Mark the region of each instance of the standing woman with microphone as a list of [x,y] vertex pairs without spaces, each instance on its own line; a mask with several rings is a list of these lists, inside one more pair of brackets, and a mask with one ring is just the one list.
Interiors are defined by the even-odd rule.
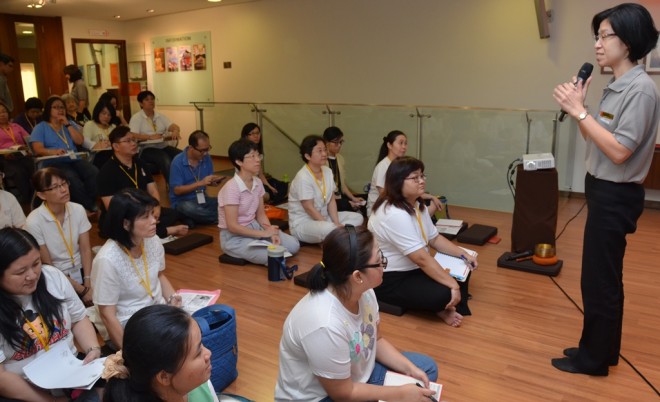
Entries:
[[635,233],[637,221],[643,210],[645,193],[642,185],[651,164],[660,114],[660,96],[654,82],[637,63],[656,47],[658,32],[648,11],[642,5],[625,3],[598,13],[593,17],[592,28],[595,38],[596,61],[600,67],[611,67],[614,76],[605,89],[596,114],[589,115],[583,103],[591,80],[575,85],[571,82],[557,85],[552,96],[565,112],[576,120],[581,133],[586,142],[586,163],[585,194],[588,206],[588,214],[584,232],[581,285],[584,310],[583,330],[579,346],[565,349],[563,358],[552,359],[552,366],[565,372],[604,376],[608,375],[608,367],[618,364],[621,340],[624,295],[622,275],[627,233]]

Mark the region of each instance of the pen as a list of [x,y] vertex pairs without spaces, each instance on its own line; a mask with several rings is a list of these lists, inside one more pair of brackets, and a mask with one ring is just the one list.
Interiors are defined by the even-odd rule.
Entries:
[[[434,397],[430,395],[427,397],[433,402],[438,402],[438,400]],[[416,382],[415,384],[419,387],[421,388],[425,388],[424,386],[419,383]]]
[[466,265],[468,265],[472,268],[474,268],[474,264],[470,261],[469,261],[465,255],[461,254],[460,259],[464,261]]

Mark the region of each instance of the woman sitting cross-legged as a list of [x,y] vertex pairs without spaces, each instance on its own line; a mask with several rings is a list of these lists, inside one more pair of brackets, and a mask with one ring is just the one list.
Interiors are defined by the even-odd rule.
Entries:
[[380,334],[378,305],[373,289],[380,285],[387,261],[382,255],[372,234],[366,228],[355,228],[348,225],[331,231],[324,243],[322,261],[313,267],[308,278],[310,292],[299,301],[286,319],[280,344],[279,373],[275,391],[275,401],[372,401],[376,400],[401,401],[422,401],[433,395],[434,391],[411,384],[400,386],[382,386],[387,369],[414,377],[426,386],[437,378],[437,365],[430,357],[415,353],[401,353]]
[[[74,341],[85,354],[84,363],[88,363],[100,357],[101,353],[94,329],[85,312],[85,308],[67,279],[58,269],[41,263],[39,246],[34,238],[25,230],[9,227],[0,230],[0,314],[0,400],[43,401],[71,401],[68,396],[69,390],[44,390],[28,382],[23,374],[23,367],[57,343],[62,342],[75,354]],[[100,390],[93,389],[85,392],[76,401],[99,401]],[[59,367],[46,367],[51,371],[57,371]]]
[[96,317],[95,324],[103,324],[107,334],[100,328],[103,337],[111,340],[114,348],[122,349],[123,329],[128,319],[141,308],[155,304],[169,304],[180,305],[181,297],[176,293],[164,273],[165,267],[164,249],[156,233],[156,218],[153,210],[158,206],[158,202],[144,191],[133,188],[127,188],[113,196],[109,206],[107,233],[109,238],[94,259],[92,270],[92,284],[95,290],[93,300],[98,309],[101,323]]
[[252,247],[248,244],[257,239],[265,239],[277,245],[282,245],[292,254],[296,253],[300,246],[298,240],[292,236],[280,231],[278,227],[271,225],[265,212],[263,196],[265,192],[263,184],[258,177],[261,166],[261,155],[258,150],[258,144],[242,139],[231,144],[228,151],[229,158],[234,166],[238,171],[221,189],[218,196],[218,217],[222,250],[230,256],[244,259],[252,263],[265,265],[267,261],[267,249],[263,247]]
[[409,308],[436,312],[443,321],[457,328],[461,323],[463,316],[470,314],[467,304],[467,295],[468,281],[458,282],[446,272],[443,268],[430,254],[430,247],[442,253],[458,257],[464,256],[473,269],[477,267],[476,259],[439,234],[422,199],[425,189],[426,179],[423,162],[411,157],[404,157],[393,160],[387,170],[384,191],[374,205],[368,226],[375,236],[389,262],[389,270],[383,277],[383,284],[375,290],[378,299],[391,304]]
[[50,167],[38,170],[33,176],[32,183],[42,204],[31,212],[27,218],[26,228],[35,238],[40,246],[41,258],[42,262],[56,267],[64,273],[77,293],[86,305],[91,305],[93,292],[91,285],[92,251],[89,234],[91,225],[82,206],[70,201],[69,184],[63,172],[56,168]]
[[289,216],[291,233],[302,242],[311,243],[321,243],[334,228],[348,224],[359,227],[363,222],[363,217],[359,213],[342,211],[338,212],[334,195],[335,187],[333,175],[331,169],[326,166],[327,160],[327,149],[322,136],[310,135],[303,140],[300,146],[300,154],[305,164],[298,172],[290,185],[289,202]]
[[201,332],[197,323],[184,311],[176,307],[163,305],[152,305],[144,308],[134,314],[126,324],[122,351],[108,357],[105,363],[103,378],[107,380],[104,395],[104,402],[144,402],[154,401],[177,402],[181,401],[194,402],[218,402],[213,386],[209,380],[211,373],[211,353],[201,342]]

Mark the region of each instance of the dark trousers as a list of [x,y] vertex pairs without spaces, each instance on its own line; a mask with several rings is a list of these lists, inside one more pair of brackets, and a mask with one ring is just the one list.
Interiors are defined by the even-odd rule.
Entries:
[[33,195],[33,191],[31,183],[31,178],[34,171],[34,160],[30,157],[21,156],[17,157],[9,157],[2,160],[1,166],[5,174],[5,180],[8,185],[5,189],[13,193],[21,204],[29,204]]
[[95,211],[98,209],[96,204],[97,192],[97,176],[99,172],[98,168],[86,160],[78,159],[74,161],[64,163],[60,162],[56,162],[48,165],[62,170],[70,185],[69,189],[71,197],[71,201],[81,204],[87,211]]
[[150,147],[143,149],[139,157],[146,162],[156,166],[160,172],[165,178],[166,183],[169,185],[170,169],[171,163],[173,158],[182,151],[180,149],[170,146],[161,149]]
[[[424,273],[422,269],[414,269],[416,270],[401,272],[385,272],[383,275],[383,281],[381,285],[374,289],[378,300],[391,304],[415,310],[421,310],[435,312],[442,312],[451,299],[451,290],[443,284],[437,282]],[[463,315],[471,315],[470,311],[467,305],[468,295],[468,286],[469,278],[464,282],[458,282],[460,289],[461,297],[461,301],[456,307],[457,312]]]
[[608,366],[618,362],[621,342],[624,296],[622,276],[624,255],[627,243],[626,234],[635,232],[637,221],[643,211],[644,201],[644,190],[641,184],[631,183],[615,183],[595,178],[588,173],[585,179],[585,195],[587,200],[588,214],[584,233],[581,284],[584,312],[583,330],[579,345],[579,351],[574,360],[574,364],[588,373],[607,373]]

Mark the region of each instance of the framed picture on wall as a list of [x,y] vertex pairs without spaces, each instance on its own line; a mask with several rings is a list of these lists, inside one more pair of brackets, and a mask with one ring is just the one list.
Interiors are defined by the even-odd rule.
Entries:
[[645,64],[647,73],[650,74],[660,74],[660,50],[657,45],[656,48],[649,53],[646,58]]
[[87,75],[87,79],[86,83],[91,87],[100,87],[101,85],[100,71],[99,64],[87,64],[86,69]]

